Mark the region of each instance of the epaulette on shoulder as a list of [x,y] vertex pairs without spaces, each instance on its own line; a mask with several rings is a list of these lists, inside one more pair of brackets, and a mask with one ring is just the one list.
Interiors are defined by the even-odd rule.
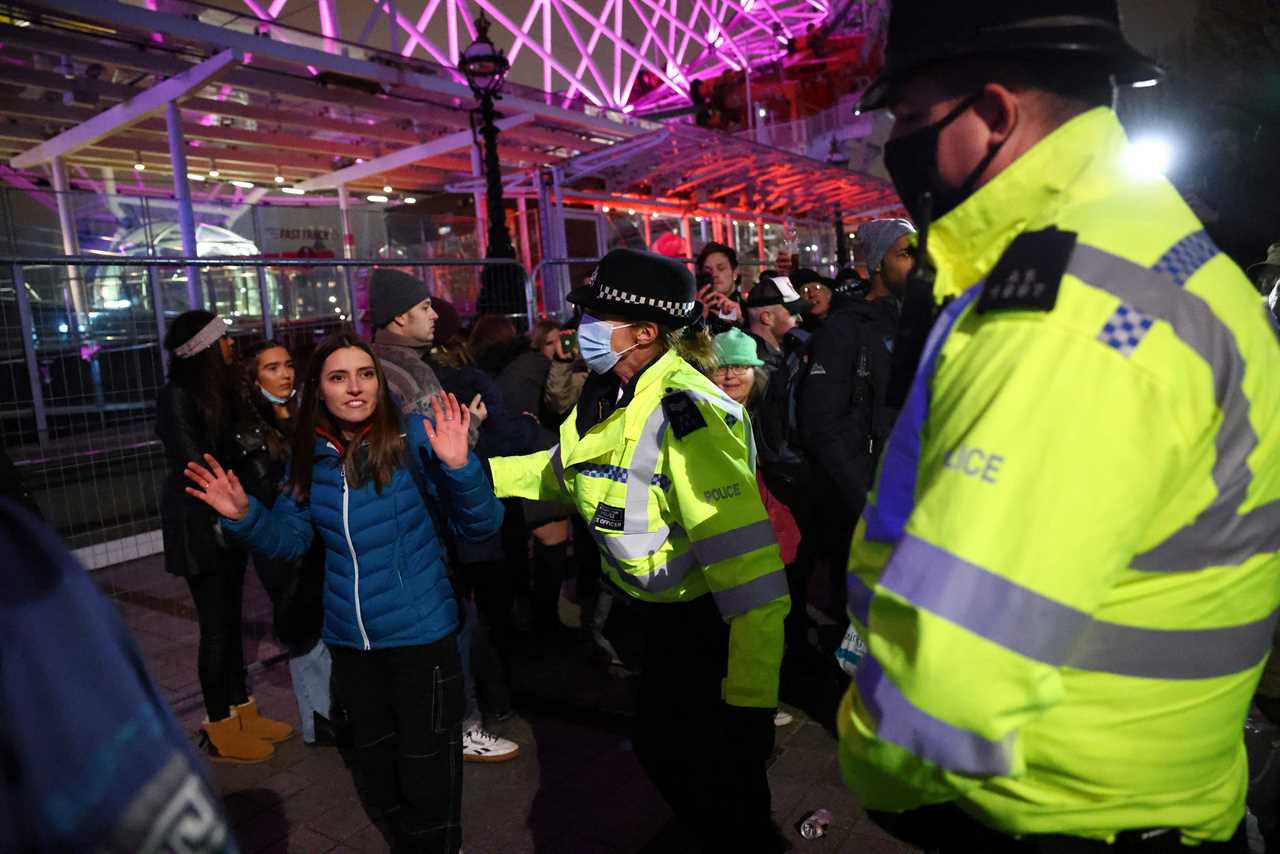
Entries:
[[1049,312],[1055,307],[1060,286],[1077,241],[1077,233],[1051,227],[1041,231],[1024,233],[1016,237],[998,261],[987,278],[975,309],[980,314],[994,311],[1015,310]]

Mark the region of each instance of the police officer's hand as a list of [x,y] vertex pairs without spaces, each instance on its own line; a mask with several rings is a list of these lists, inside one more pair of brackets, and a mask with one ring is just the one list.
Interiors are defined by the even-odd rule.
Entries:
[[452,469],[461,468],[467,464],[469,449],[469,429],[471,421],[471,413],[468,407],[460,406],[455,395],[442,392],[431,398],[434,419],[423,419],[424,429],[435,454],[445,465]]
[[772,754],[775,740],[774,709],[734,706],[727,704],[721,705],[726,747],[736,756],[764,761]]
[[204,459],[208,465],[208,469],[193,461],[187,464],[183,474],[200,488],[185,487],[185,491],[206,504],[222,516],[237,521],[241,519],[247,514],[249,507],[248,497],[238,478],[233,471],[223,469],[217,460],[211,454],[205,454]]

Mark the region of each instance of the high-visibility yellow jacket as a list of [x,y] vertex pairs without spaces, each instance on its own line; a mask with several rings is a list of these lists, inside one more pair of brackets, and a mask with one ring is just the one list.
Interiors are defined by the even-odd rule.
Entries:
[[687,602],[710,592],[730,629],[730,649],[722,695],[729,705],[769,708],[776,706],[784,618],[789,610],[788,587],[775,537],[757,489],[751,428],[745,411],[678,355],[670,350],[650,365],[637,379],[633,398],[579,438],[575,409],[561,427],[559,444],[552,451],[490,461],[497,495],[570,502],[579,510],[599,544],[606,573],[625,592],[647,602]]
[[[939,296],[954,296],[933,331],[850,552],[849,608],[870,652],[839,712],[841,766],[846,781],[868,807],[895,810],[952,800],[983,823],[1012,834],[1059,833],[1106,839],[1126,828],[1180,827],[1185,840],[1226,840],[1243,817],[1247,773],[1241,726],[1270,645],[1280,593],[1280,352],[1277,332],[1241,271],[1208,240],[1194,215],[1165,180],[1134,178],[1123,164],[1128,140],[1112,111],[1098,108],[1065,124],[935,225],[930,238]],[[1055,276],[1051,259],[997,265],[1019,235],[1052,227],[1079,235]]]

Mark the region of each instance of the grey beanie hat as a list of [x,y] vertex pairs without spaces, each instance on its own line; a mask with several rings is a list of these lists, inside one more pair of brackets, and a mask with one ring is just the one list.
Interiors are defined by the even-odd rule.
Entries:
[[405,313],[418,304],[432,296],[424,282],[404,272],[389,268],[378,268],[372,272],[368,284],[369,318],[374,328],[383,328],[397,316]]
[[917,231],[911,223],[903,219],[883,219],[868,222],[861,225],[857,232],[857,238],[862,246],[869,276],[874,276],[879,270],[885,256],[897,240],[906,234],[913,234]]

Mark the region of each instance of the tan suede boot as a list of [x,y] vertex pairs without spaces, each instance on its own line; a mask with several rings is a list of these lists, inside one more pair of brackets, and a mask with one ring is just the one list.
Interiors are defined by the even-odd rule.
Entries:
[[209,755],[211,761],[249,764],[264,762],[274,754],[274,748],[270,743],[243,732],[241,720],[233,709],[227,718],[214,722],[205,721],[202,725],[202,746]]
[[288,724],[260,716],[255,699],[251,697],[246,703],[233,707],[233,712],[239,717],[242,729],[245,734],[270,743],[279,743],[287,740],[294,735],[294,729]]

